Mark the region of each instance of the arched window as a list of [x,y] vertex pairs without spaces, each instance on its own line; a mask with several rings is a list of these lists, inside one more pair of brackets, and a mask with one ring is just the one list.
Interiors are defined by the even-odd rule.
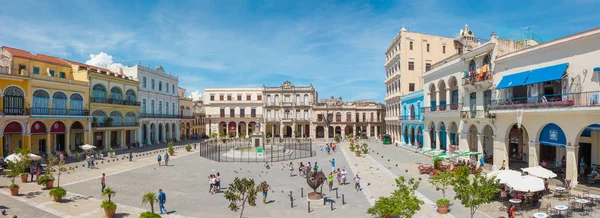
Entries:
[[112,120],[112,126],[116,127],[121,126],[122,126],[123,120],[122,114],[118,111],[113,111],[110,113],[110,117]]
[[360,120],[360,115],[361,114],[357,113],[355,115],[355,122],[359,122]]
[[[93,86],[93,90],[92,95],[93,98],[97,98],[99,100],[104,100],[106,97],[106,90],[104,86],[100,84],[97,84]],[[98,102],[97,100],[96,102]]]
[[56,92],[53,94],[52,105],[52,114],[55,115],[66,115],[67,105],[67,99],[66,95],[62,92]]
[[[175,107],[176,107],[174,102],[172,105],[172,114],[175,114],[175,110],[176,112]],[[168,111],[168,108],[167,109]]]
[[411,104],[410,109],[410,116],[411,118],[409,119],[413,120],[415,119],[415,115],[416,115],[415,111],[415,107],[414,104]]
[[137,126],[136,123],[136,116],[134,112],[127,112],[125,118],[125,126]]
[[365,122],[366,120],[366,113],[363,113],[362,116],[362,121]]
[[487,63],[488,65],[488,69],[491,70],[491,58],[490,54],[488,54],[484,57],[482,65],[485,66]]
[[162,81],[159,81],[159,91],[162,91]]
[[168,111],[169,106],[169,102],[166,102],[165,105],[165,114],[169,115],[168,114],[170,113],[168,113],[169,109]]
[[3,113],[6,115],[22,115],[24,112],[24,94],[23,90],[18,87],[14,86],[10,86],[4,90],[3,105]]
[[373,122],[374,120],[374,114],[372,111],[370,114],[370,121]]
[[127,100],[129,105],[134,105],[136,101],[136,95],[135,91],[134,91],[130,89],[126,91],[126,100]]
[[33,105],[32,114],[37,115],[46,115],[50,112],[48,111],[49,105],[49,95],[46,91],[42,90],[36,90],[33,94]]
[[309,96],[310,95],[306,94],[304,96],[304,103],[305,105],[309,105]]
[[71,115],[84,115],[83,99],[81,95],[76,93],[70,96],[70,109],[69,111]]
[[116,87],[113,87],[112,86],[110,95],[112,103],[117,104],[122,104],[123,94],[120,88]]
[[301,99],[299,98],[301,98],[300,94],[296,94],[296,105],[300,105],[301,101]]
[[340,112],[337,112],[336,115],[335,121],[337,122],[341,122],[341,120],[342,116]]
[[92,113],[93,121],[92,125],[94,126],[94,125],[102,127],[106,119],[106,113],[100,110],[97,110]]
[[469,65],[469,72],[474,72],[476,69],[476,64],[474,60],[472,60]]
[[275,105],[279,105],[279,95],[275,95],[274,100]]
[[267,95],[266,99],[267,105],[271,105],[272,101],[271,103],[271,95]]

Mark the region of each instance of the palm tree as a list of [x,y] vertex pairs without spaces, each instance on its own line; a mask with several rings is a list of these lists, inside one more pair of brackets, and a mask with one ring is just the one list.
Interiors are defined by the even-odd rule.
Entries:
[[102,197],[108,197],[108,201],[111,202],[111,197],[116,195],[116,193],[112,188],[108,187],[106,187],[103,192],[102,195]]
[[149,204],[151,208],[151,212],[154,213],[154,207],[153,209],[154,203],[158,201],[156,193],[152,192],[148,192],[143,196],[142,201],[142,205],[144,205]]

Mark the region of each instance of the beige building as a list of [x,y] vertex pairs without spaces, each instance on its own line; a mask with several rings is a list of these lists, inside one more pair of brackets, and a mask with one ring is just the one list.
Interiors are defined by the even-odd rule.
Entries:
[[295,85],[286,80],[280,87],[267,87],[263,85],[262,90],[264,96],[266,96],[263,107],[264,109],[266,127],[265,131],[267,137],[279,137],[306,138],[311,137],[311,110],[318,96],[312,85],[303,87]]
[[[385,113],[385,109],[383,104],[378,104],[373,100],[365,100],[349,102],[343,102],[341,97],[336,99],[333,96],[329,99],[323,99],[317,104],[312,107],[313,114],[312,123],[316,134],[313,138],[326,138],[333,139],[336,135],[345,136],[352,134],[365,136],[369,138],[374,138],[385,132],[385,125],[384,121]],[[327,114],[331,122],[328,129],[324,126],[324,120]]]
[[445,59],[433,65],[433,69],[426,72],[424,76],[425,87],[424,94],[424,105],[423,112],[425,117],[424,148],[481,152],[487,155],[490,161],[493,154],[493,138],[496,132],[495,117],[488,112],[492,96],[494,76],[494,60],[499,56],[525,48],[525,43],[501,39],[492,33],[488,41],[476,40],[472,31],[466,26],[460,32],[459,37],[455,40],[459,53]]
[[198,99],[200,100],[196,100],[193,102],[192,111],[193,117],[194,119],[192,125],[192,134],[196,136],[200,136],[207,135],[208,137],[208,133],[206,131],[206,121],[205,123],[206,118],[206,114],[204,102],[202,98]]
[[[600,163],[600,118],[598,101],[600,93],[600,29],[594,29],[558,39],[500,56],[494,62],[496,71],[493,79],[495,87],[489,107],[489,112],[496,115],[493,141],[494,145],[493,165],[500,166],[504,160],[513,168],[519,167],[516,163],[525,163],[529,166],[536,166],[544,160],[549,167],[563,167],[562,158],[565,158],[566,179],[574,184],[583,182],[577,180],[581,160],[586,164],[585,175],[589,174],[591,167]],[[587,184],[587,177],[581,177]]]
[[413,32],[408,31],[403,27],[395,38],[390,44],[386,50],[386,61],[385,65],[386,73],[386,77],[385,81],[386,87],[386,95],[385,99],[386,111],[386,127],[387,133],[391,135],[394,141],[400,139],[401,135],[401,130],[400,121],[402,102],[400,97],[423,89],[423,73],[431,68],[433,64],[438,62],[457,53],[453,38],[442,37]]
[[191,98],[186,97],[186,89],[178,87],[179,105],[179,115],[181,116],[180,125],[180,131],[181,137],[180,135],[181,140],[185,140],[191,138],[193,134],[192,130],[193,130],[194,117],[192,108],[194,104]]
[[255,129],[257,123],[262,122],[263,116],[263,97],[262,88],[211,88],[205,89],[204,96],[204,101],[206,117],[207,135],[214,133],[218,133],[221,138],[226,136],[233,137],[247,136],[252,133]]

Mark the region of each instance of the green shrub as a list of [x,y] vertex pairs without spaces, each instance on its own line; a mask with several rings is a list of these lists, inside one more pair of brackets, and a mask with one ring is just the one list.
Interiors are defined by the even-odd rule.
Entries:
[[116,204],[110,201],[106,200],[103,200],[101,204],[101,208],[108,210],[116,210],[117,206]]
[[40,176],[40,177],[37,182],[38,185],[45,185],[49,182],[54,180],[55,179],[51,176],[47,175],[44,175]]
[[192,148],[190,144],[186,145],[185,149],[189,152],[189,150],[190,152]]
[[157,214],[147,211],[148,212],[144,212],[140,214],[140,218],[160,218],[162,217],[158,214]]
[[64,197],[67,193],[68,192],[64,189],[60,187],[56,187],[56,188],[51,189],[49,193],[50,196],[55,197]]
[[19,186],[13,183],[9,185],[9,189],[15,188],[19,188]]
[[435,169],[439,169],[440,166],[443,160],[442,158],[435,158],[434,161],[434,167]]
[[437,205],[450,205],[450,200],[448,199],[444,199],[445,198],[441,199],[438,199],[436,202]]

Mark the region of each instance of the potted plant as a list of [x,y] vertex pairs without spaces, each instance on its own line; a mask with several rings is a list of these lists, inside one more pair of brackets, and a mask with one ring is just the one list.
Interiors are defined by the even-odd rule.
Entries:
[[47,189],[52,189],[53,187],[54,181],[55,179],[50,175],[41,175],[37,182],[38,185],[42,185],[46,186]]
[[334,140],[337,142],[335,143],[340,143],[341,136],[339,135],[341,134],[336,134]]
[[20,174],[21,182],[23,183],[27,183],[28,181],[28,176],[30,176],[26,173],[22,173]]
[[449,210],[450,200],[446,198],[445,194],[448,188],[452,184],[453,180],[453,176],[451,172],[445,171],[441,171],[436,175],[429,181],[432,185],[436,187],[436,190],[440,190],[441,191],[443,196],[442,198],[437,200],[436,202],[438,210],[438,213],[443,214],[447,214]]
[[271,142],[271,138],[266,138],[267,145],[268,144]]
[[434,161],[434,169],[439,170],[442,162],[443,161],[442,158],[435,158]]
[[174,147],[172,146],[174,146],[173,142],[169,142],[168,147],[168,152],[172,157],[174,153]]
[[365,142],[364,144],[363,142],[362,149],[363,154],[367,154],[368,152],[368,146]]
[[117,210],[117,205],[111,201],[111,197],[116,195],[116,192],[109,187],[106,187],[103,192],[102,195],[104,197],[108,197],[108,200],[106,200],[102,201],[101,206],[104,210],[107,218],[112,218],[115,216],[116,208]]
[[300,143],[301,139],[299,138],[297,138],[296,141],[298,143]]
[[[12,182],[9,186],[9,188],[11,192],[11,196],[16,196],[18,195],[19,189],[20,187],[17,185],[13,183]],[[14,177],[12,177],[13,179],[11,180],[14,180]]]
[[186,151],[190,152],[192,148],[190,144],[186,145],[185,150],[186,148]]
[[360,152],[360,147],[358,146],[357,145],[354,151],[356,156],[356,157],[360,157],[361,151]]
[[63,196],[64,197],[66,195],[67,191],[64,189],[60,187],[56,187],[56,188],[51,189],[49,193],[50,196],[53,197],[55,202],[61,202]]
[[158,202],[157,194],[153,192],[147,192],[142,198],[142,205],[146,205],[146,204],[150,205],[151,209],[151,211],[143,212],[145,213],[140,214],[140,218],[148,218],[161,217],[159,216],[154,216],[158,214],[155,214],[154,211],[154,203]]

